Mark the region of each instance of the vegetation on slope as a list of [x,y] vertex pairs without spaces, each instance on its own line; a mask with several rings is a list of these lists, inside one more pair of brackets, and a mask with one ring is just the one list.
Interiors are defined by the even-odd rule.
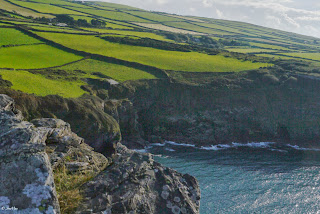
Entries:
[[[292,59],[319,62],[320,40],[314,38],[244,23],[198,17],[182,16],[146,11],[123,5],[104,2],[80,2],[65,0],[35,0],[31,1],[13,0],[0,0],[1,5],[0,14],[0,60],[0,68],[8,68],[25,70],[38,69],[30,72],[24,71],[0,70],[3,79],[10,81],[14,89],[43,96],[50,94],[59,94],[66,97],[74,97],[81,96],[85,91],[81,88],[86,88],[88,78],[103,81],[107,79],[113,79],[121,82],[129,80],[164,78],[190,78],[184,72],[197,72],[201,75],[190,75],[198,78],[208,72],[237,72],[271,66],[278,63],[277,59]],[[24,82],[22,78],[31,78],[30,83]],[[60,23],[68,25],[67,27],[55,26]],[[93,58],[77,62],[84,57]],[[44,85],[36,82],[41,81]]]
[[45,76],[35,74],[25,71],[1,70],[0,69],[0,74],[4,80],[8,80],[13,84],[12,89],[13,89],[36,95],[43,96],[55,94],[68,98],[74,97],[78,97],[86,93],[80,87],[85,83],[78,81],[69,81],[58,79],[60,80],[54,80],[43,77]]
[[[63,45],[72,49],[120,59],[152,66],[163,69],[180,71],[201,72],[233,72],[245,70],[256,69],[256,68],[268,66],[266,63],[253,63],[249,61],[242,62],[234,58],[229,58],[219,55],[208,55],[203,53],[191,52],[168,51],[145,47],[134,46],[108,42],[94,36],[62,34],[55,34],[43,32],[35,32],[39,35],[47,39]],[[81,41],[86,41],[85,43]]]
[[82,57],[69,53],[60,50],[50,46],[43,44],[38,45],[18,46],[14,47],[2,48],[0,50],[0,66],[3,68],[26,69],[36,69],[41,68],[52,67],[65,64],[74,61],[81,59]]
[[103,75],[107,78],[114,79],[121,82],[129,80],[150,79],[155,79],[157,78],[153,75],[147,72],[129,67],[115,64],[113,64],[101,61],[89,59],[85,60],[79,62],[57,68],[57,69],[61,70],[72,71],[83,71],[93,75],[95,74],[99,76],[99,73]]

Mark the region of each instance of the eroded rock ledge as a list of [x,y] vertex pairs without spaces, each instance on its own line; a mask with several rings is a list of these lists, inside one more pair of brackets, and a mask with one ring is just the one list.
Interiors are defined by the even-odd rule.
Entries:
[[82,197],[80,205],[72,212],[77,213],[124,213],[136,214],[145,213],[199,213],[200,199],[200,190],[196,179],[189,175],[183,175],[158,163],[154,162],[150,154],[141,154],[128,149],[119,143],[115,145],[117,153],[112,157],[107,158],[101,154],[93,151],[82,139],[72,132],[68,123],[58,119],[37,119],[30,122],[23,121],[21,113],[15,108],[14,100],[5,95],[0,95],[0,205],[0,209],[7,209],[6,213],[44,213],[48,214],[65,212],[60,207],[58,197],[61,193],[57,193],[54,180],[55,172],[58,168],[64,167],[70,175],[74,173],[81,174],[90,173],[93,178],[78,187]]

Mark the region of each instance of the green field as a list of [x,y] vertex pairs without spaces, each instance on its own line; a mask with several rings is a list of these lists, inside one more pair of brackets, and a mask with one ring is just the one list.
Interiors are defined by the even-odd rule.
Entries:
[[91,32],[80,30],[69,28],[61,27],[57,27],[41,26],[30,26],[34,29],[42,31],[47,31],[60,32],[73,33],[84,34],[82,33],[92,34],[92,32]]
[[[163,69],[180,71],[201,72],[226,72],[256,69],[256,68],[268,66],[268,64],[262,63],[253,63],[249,61],[242,61],[232,58],[227,58],[220,55],[212,56],[200,53],[192,52],[188,52],[168,51],[144,47],[140,47],[120,44],[107,42],[93,36],[78,35],[56,34],[37,32],[37,34],[51,40],[64,45],[70,48],[120,59],[133,62],[137,62],[143,64],[157,67]],[[87,41],[84,43],[81,41]]]
[[115,80],[120,81],[120,82],[129,80],[148,79],[156,79],[156,77],[155,76],[144,71],[124,66],[95,60],[89,59],[85,60],[65,66],[57,68],[58,69],[69,71],[79,70],[84,71],[90,74],[94,72],[99,72],[105,75],[110,77]]
[[104,34],[112,34],[121,35],[134,36],[142,38],[149,38],[157,40],[172,42],[172,40],[167,39],[163,36],[158,35],[153,33],[145,32],[129,31],[119,30],[101,29],[87,28],[83,28],[83,29],[101,33]]
[[7,45],[16,45],[29,44],[40,43],[40,41],[31,37],[30,37],[15,29],[11,28],[0,28],[0,46]]
[[[152,12],[114,3],[102,2],[76,2],[68,0],[0,0],[1,9],[0,18],[5,24],[0,24],[0,58],[0,68],[11,68],[25,70],[57,67],[52,74],[50,70],[43,69],[39,74],[33,74],[23,71],[12,72],[1,70],[3,77],[13,82],[15,89],[39,95],[58,94],[68,97],[76,97],[85,93],[80,88],[80,84],[86,84],[79,79],[88,78],[100,79],[104,77],[95,74],[98,72],[120,82],[129,80],[154,79],[159,76],[135,68],[146,65],[177,74],[181,71],[186,72],[237,72],[271,66],[272,60],[260,58],[255,56],[266,57],[276,59],[293,59],[314,62],[320,61],[320,39],[310,37],[241,22],[189,16],[182,16],[157,12]],[[187,46],[186,50],[196,50],[191,52],[169,51],[165,43],[147,40],[149,42],[146,48],[137,41],[132,45],[119,44],[124,41],[109,42],[101,38],[105,36],[112,37],[127,37],[133,39],[147,38],[174,43]],[[27,35],[14,28],[4,28],[10,25],[14,27],[17,25],[46,39],[50,40],[74,50],[84,52],[79,56],[49,45]],[[130,62],[135,62],[141,64],[130,67],[89,59],[77,62],[87,54],[96,54]],[[54,25],[63,21],[48,19],[37,20],[29,17],[41,17],[54,18],[56,14],[67,14],[76,20],[85,18],[90,25],[82,24],[78,22],[68,22],[68,27],[62,28]],[[93,25],[89,23],[94,19],[106,21],[106,26]],[[33,87],[24,82],[23,78],[31,78]],[[68,90],[75,90],[74,94],[68,96]],[[52,88],[55,83],[59,87],[56,91]],[[206,36],[214,39],[217,44],[209,40]],[[46,83],[48,87],[43,87],[42,82]],[[66,75],[60,79],[59,75]],[[38,85],[36,81],[43,81]],[[231,51],[227,54],[224,50]],[[163,48],[158,46],[163,44]]]
[[43,68],[56,66],[65,64],[74,61],[81,59],[81,57],[70,53],[65,52],[47,45],[41,45],[19,46],[16,47],[2,48],[0,50],[0,67],[3,68],[28,69]]
[[130,11],[129,13],[133,15],[135,15],[141,17],[157,22],[165,22],[170,21],[168,22],[175,21],[184,21],[181,19],[172,17],[158,14],[154,13],[147,12],[141,11]]
[[86,92],[81,89],[80,86],[85,84],[82,82],[72,82],[61,80],[54,80],[48,79],[40,75],[36,75],[25,71],[0,70],[0,74],[4,80],[9,80],[13,84],[12,89],[19,90],[28,93],[32,93],[40,96],[44,96],[48,95],[55,94],[65,97],[78,97],[82,95]]
[[[111,21],[107,19],[102,18],[101,20],[102,20],[106,22],[106,26],[105,26],[106,28],[119,29],[123,29],[132,30],[133,28],[130,24],[122,22],[112,21]],[[80,16],[72,15],[71,18],[72,16],[75,20],[82,19],[88,20],[87,21],[89,24],[93,18],[94,19],[93,17],[87,16]],[[93,30],[95,29],[94,27]]]
[[304,58],[314,60],[320,61],[320,53],[285,53],[285,55],[290,56]]
[[[47,4],[64,5],[77,5],[79,4],[72,3],[68,1],[62,0],[32,0],[32,2],[42,3]],[[22,0],[18,0],[20,1]]]
[[250,48],[229,48],[231,49],[226,49],[231,52],[246,53],[254,53],[269,52],[278,52],[275,50],[266,49]]
[[212,23],[197,23],[197,25],[202,25],[200,26],[207,27],[213,29],[219,29],[217,30],[227,31],[226,34],[233,35],[234,33],[238,33],[241,34],[242,32],[240,30],[233,28],[220,25]]
[[290,59],[288,60],[292,59],[290,60],[295,59],[293,57],[283,56],[277,55],[267,54],[256,54],[256,56],[265,57],[279,59]]
[[24,7],[31,8],[41,13],[54,14],[69,14],[80,15],[84,15],[81,13],[77,12],[66,9],[56,6],[47,4],[35,3],[22,1],[14,0],[10,0],[12,3],[17,4]]
[[149,21],[136,17],[132,15],[121,12],[104,10],[89,9],[81,8],[77,8],[76,10],[84,13],[100,17],[110,19],[122,21],[133,22],[149,22]]
[[171,27],[174,27],[197,32],[211,34],[221,34],[222,32],[220,30],[216,29],[211,29],[203,27],[198,26],[190,23],[184,22],[166,22],[166,26],[167,25]]
[[4,23],[0,23],[0,27],[3,26],[13,26],[10,24]]
[[27,17],[29,16],[36,17],[42,17],[53,18],[54,16],[46,14],[41,14],[28,9],[24,8],[11,4],[8,2],[4,0],[0,0],[1,9],[2,9],[6,10],[10,12],[14,12]]
[[258,43],[250,42],[250,45],[253,46],[264,48],[277,50],[281,50],[285,51],[288,50],[292,50],[290,49],[285,47],[273,45],[264,44],[262,43]]
[[125,5],[113,3],[105,2],[98,1],[96,2],[94,3],[96,4],[104,7],[108,7],[124,10],[141,10],[141,9]]

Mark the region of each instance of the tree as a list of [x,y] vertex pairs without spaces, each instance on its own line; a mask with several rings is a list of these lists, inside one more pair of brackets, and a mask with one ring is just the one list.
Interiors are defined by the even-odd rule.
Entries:
[[74,22],[74,18],[68,15],[61,14],[57,14],[59,15],[56,15],[56,18],[57,22],[65,23],[69,25],[73,25],[75,21]]
[[106,23],[106,22],[95,19],[92,19],[91,22],[92,25],[96,27],[105,27]]
[[78,19],[76,23],[78,26],[83,26],[86,27],[91,25],[86,21],[88,20],[82,19]]

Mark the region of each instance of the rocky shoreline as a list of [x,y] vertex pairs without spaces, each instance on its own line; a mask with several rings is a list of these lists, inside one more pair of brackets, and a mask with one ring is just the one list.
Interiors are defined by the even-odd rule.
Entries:
[[14,100],[6,95],[0,95],[0,181],[0,207],[7,209],[8,213],[44,213],[48,214],[55,213],[64,213],[63,194],[57,186],[58,181],[56,175],[61,168],[66,169],[66,175],[71,177],[76,174],[79,176],[90,175],[90,179],[76,188],[81,196],[78,207],[74,208],[73,213],[126,213],[130,214],[139,213],[184,213],[199,213],[200,201],[200,190],[197,180],[189,175],[183,175],[154,161],[150,154],[142,154],[128,149],[119,142],[113,144],[115,149],[109,157],[96,152],[77,135],[71,131],[70,125],[62,120],[49,118],[36,119],[29,122],[24,121],[21,112],[16,109]]

